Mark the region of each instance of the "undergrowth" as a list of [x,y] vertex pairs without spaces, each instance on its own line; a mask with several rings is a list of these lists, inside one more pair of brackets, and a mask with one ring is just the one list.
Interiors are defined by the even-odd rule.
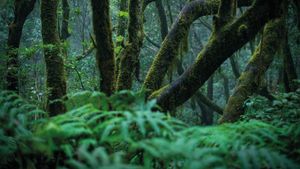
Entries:
[[64,114],[49,118],[45,112],[26,102],[14,93],[5,91],[0,92],[0,164],[1,168],[56,168],[85,169],[152,168],[175,169],[179,168],[192,169],[229,168],[227,169],[250,168],[281,168],[294,169],[299,168],[300,156],[300,89],[296,93],[279,94],[274,101],[270,101],[260,96],[251,97],[245,104],[245,114],[239,122],[206,127],[196,126],[191,126],[167,115],[153,110],[156,101],[145,102],[144,93],[135,93],[128,91],[123,91],[109,97],[97,92],[81,92],[68,96],[67,106],[68,112]]

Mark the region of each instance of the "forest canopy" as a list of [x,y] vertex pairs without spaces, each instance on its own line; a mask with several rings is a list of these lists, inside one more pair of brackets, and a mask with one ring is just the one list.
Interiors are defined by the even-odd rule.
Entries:
[[289,169],[300,168],[300,55],[300,2],[296,0],[85,0],[1,0],[0,5],[0,169],[16,168],[45,169],[59,168],[82,169],[154,168],[161,169],[213,169],[217,168],[240,169],[278,168]]

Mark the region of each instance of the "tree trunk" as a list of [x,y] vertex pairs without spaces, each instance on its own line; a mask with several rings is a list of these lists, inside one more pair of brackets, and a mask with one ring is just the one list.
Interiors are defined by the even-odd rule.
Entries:
[[162,40],[167,36],[168,32],[168,26],[166,14],[163,6],[162,0],[156,0],[155,5],[156,3],[156,9],[157,7],[160,22],[161,38]]
[[123,38],[122,41],[117,41],[116,46],[119,47],[123,45],[126,33],[127,23],[128,21],[127,16],[123,15],[120,14],[123,12],[128,12],[128,0],[120,0],[119,5],[119,11],[118,22],[117,33],[117,37],[121,37]]
[[120,61],[120,55],[119,55],[122,50],[125,46],[126,33],[126,29],[128,24],[128,19],[126,15],[121,15],[121,13],[127,13],[128,11],[128,0],[120,0],[119,5],[119,11],[118,22],[117,31],[117,35],[116,50],[117,48],[116,57],[116,61],[115,74],[115,78],[116,80],[119,73]]
[[68,1],[69,0],[62,0],[62,7],[63,17],[61,29],[61,40],[65,41],[70,35],[69,30],[69,21],[70,7]]
[[19,84],[18,73],[20,65],[19,66],[18,53],[18,49],[20,44],[22,33],[23,27],[27,17],[31,12],[33,10],[36,0],[15,0],[14,5],[14,18],[13,22],[9,25],[9,31],[7,45],[8,49],[7,54],[8,58],[7,65],[7,73],[6,77],[7,83],[7,89],[12,91],[19,92]]
[[[212,75],[209,79],[207,83],[207,94],[208,100],[209,98],[212,102],[213,100],[213,90],[214,76]],[[202,121],[207,125],[212,125],[213,123],[213,112],[212,110],[208,110],[202,113],[202,114],[205,120]]]
[[64,66],[64,62],[62,56],[59,36],[57,22],[57,14],[58,0],[41,0],[41,11],[42,31],[42,35],[44,47],[44,52],[46,65],[47,83],[47,87],[48,91],[47,96],[47,107],[50,114],[52,116],[59,114],[64,113],[66,109],[61,99],[66,95],[66,83]]
[[288,41],[288,37],[287,32],[286,30],[286,35],[285,41],[283,44],[282,49],[284,65],[284,72],[283,74],[284,84],[286,92],[292,92],[297,90],[297,86],[296,85],[293,81],[293,80],[297,79],[297,75],[294,63],[290,49]]
[[98,70],[100,74],[100,90],[106,94],[110,95],[114,92],[115,72],[114,46],[112,39],[112,31],[110,18],[109,5],[109,0],[91,0],[93,19],[93,27],[95,35],[96,47],[96,58]]
[[[224,61],[256,35],[260,29],[264,26],[266,22],[276,16],[274,11],[279,8],[280,0],[275,1],[267,0],[257,0],[239,19],[222,27],[215,29],[207,45],[199,54],[194,64],[182,75],[175,81],[166,88],[163,91],[157,99],[157,103],[165,110],[170,110],[182,104],[190,98],[205,82]],[[152,81],[156,81],[155,77]]]
[[118,78],[117,77],[117,82],[116,86],[117,90],[131,89],[134,75],[139,68],[139,56],[141,48],[143,44],[144,35],[143,28],[143,8],[142,10],[143,4],[143,0],[130,0],[129,7],[129,15],[128,38],[128,42],[127,42],[124,50],[122,51],[121,56]]
[[[196,0],[191,2],[184,6],[184,7],[181,11],[179,16],[176,20],[168,34],[164,40],[160,49],[156,55],[148,72],[142,88],[148,89],[150,94],[151,93],[156,90],[158,90],[161,86],[165,76],[174,59],[178,54],[180,46],[182,42],[188,35],[189,30],[192,23],[197,19],[202,16],[216,14],[220,3],[220,1],[208,0],[209,1],[200,0]],[[238,6],[247,6],[251,5],[252,0],[239,0]]]
[[224,110],[224,114],[220,122],[232,122],[237,120],[243,113],[243,105],[246,100],[250,96],[259,89],[259,87],[269,66],[272,63],[274,56],[278,50],[281,41],[284,28],[284,18],[277,18],[267,23],[264,29],[263,36],[260,44],[257,48],[255,53],[251,58],[249,62],[241,76],[234,90],[233,94],[230,98],[228,103]]
[[230,59],[230,63],[232,68],[233,73],[237,80],[240,76],[239,68],[236,62],[235,57],[237,55],[233,55],[228,59]]
[[223,78],[223,82],[224,94],[225,98],[225,102],[226,104],[230,96],[229,85],[229,80],[225,73],[224,74],[220,68],[220,72],[219,72],[221,76]]

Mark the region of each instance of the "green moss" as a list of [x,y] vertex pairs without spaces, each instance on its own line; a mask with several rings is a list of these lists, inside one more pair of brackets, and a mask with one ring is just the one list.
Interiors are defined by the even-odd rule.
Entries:
[[247,33],[248,27],[246,24],[243,24],[239,26],[238,31],[239,34],[245,34],[246,31]]

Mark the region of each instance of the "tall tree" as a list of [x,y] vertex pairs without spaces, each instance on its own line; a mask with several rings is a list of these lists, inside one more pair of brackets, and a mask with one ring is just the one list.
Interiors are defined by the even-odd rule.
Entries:
[[117,90],[131,89],[132,85],[133,78],[137,68],[138,70],[139,68],[139,56],[141,48],[143,44],[144,35],[143,26],[143,7],[144,1],[142,0],[130,0],[129,3],[129,15],[128,36],[128,40],[126,43],[125,49],[122,51],[121,55],[118,75],[117,82],[116,86]]
[[66,112],[65,111],[65,107],[63,101],[61,100],[66,94],[66,82],[65,75],[64,62],[61,51],[59,35],[57,23],[57,16],[58,0],[41,0],[41,11],[42,31],[42,35],[44,47],[44,52],[46,65],[47,83],[47,90],[48,88],[47,97],[48,101],[47,102],[47,107],[50,114],[52,116]]
[[19,67],[18,52],[18,48],[19,48],[24,24],[28,16],[34,8],[34,7],[36,0],[15,0],[14,5],[14,18],[13,22],[9,25],[9,32],[7,44],[8,49],[7,53],[8,57],[7,68],[7,74],[6,78],[7,82],[7,88],[8,90],[12,90],[18,92],[19,90],[19,82],[18,75]]
[[110,18],[109,5],[110,0],[91,0],[93,19],[93,27],[95,36],[96,46],[96,59],[98,68],[100,75],[100,90],[108,95],[112,94],[114,90],[115,76],[115,66],[114,51],[114,47],[112,39],[112,31]]

